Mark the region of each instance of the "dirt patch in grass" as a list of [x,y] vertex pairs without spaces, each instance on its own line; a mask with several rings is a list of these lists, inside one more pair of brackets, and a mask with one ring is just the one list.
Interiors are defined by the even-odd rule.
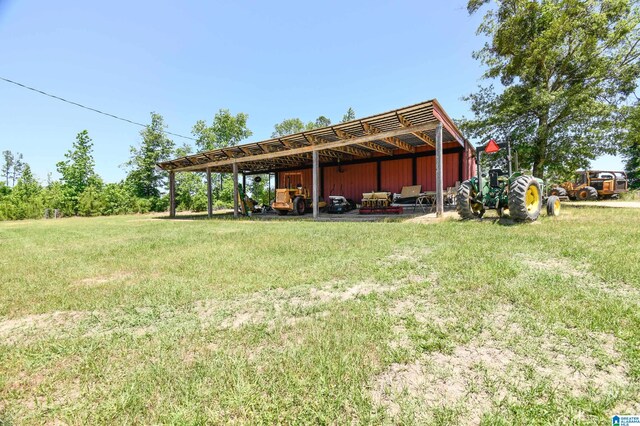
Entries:
[[616,296],[628,298],[632,300],[637,300],[640,296],[640,289],[624,283],[616,282],[612,283],[606,282],[599,277],[589,272],[590,265],[586,264],[580,265],[575,265],[563,258],[557,258],[536,259],[524,256],[520,256],[521,261],[531,269],[545,273],[555,273],[563,277],[575,279],[577,284],[583,287],[586,287]]
[[77,324],[80,321],[87,318],[90,314],[89,312],[77,311],[55,311],[55,312],[33,315],[29,315],[21,318],[0,320],[0,340],[11,345],[24,340],[33,341],[44,335],[50,335],[56,332],[66,330]]
[[584,277],[589,275],[588,271],[579,268],[579,266],[573,264],[569,261],[563,258],[551,257],[543,259],[537,259],[521,256],[521,259],[524,264],[534,270],[543,271],[554,273],[567,277]]
[[[435,352],[421,355],[412,362],[391,364],[387,369],[372,379],[370,393],[373,402],[384,410],[389,417],[399,422],[406,408],[417,407],[414,411],[415,421],[419,423],[433,421],[435,411],[446,409],[457,414],[456,424],[477,424],[485,413],[500,410],[502,406],[527,401],[517,401],[525,392],[542,387],[559,398],[586,397],[592,394],[605,395],[610,391],[631,386],[631,379],[627,376],[628,367],[616,347],[616,338],[611,335],[592,332],[580,339],[582,345],[563,337],[571,330],[564,329],[540,334],[527,333],[522,325],[514,323],[509,306],[499,306],[486,319],[485,329],[467,343],[458,345],[445,353]],[[403,314],[421,308],[421,304],[405,299],[397,302],[389,311],[393,314]],[[404,326],[394,326],[394,339],[390,347],[402,347],[407,341]],[[441,316],[433,312],[425,320],[432,321]]]
[[72,284],[73,287],[89,287],[101,285],[110,283],[121,282],[128,279],[134,275],[132,273],[123,271],[119,271],[111,274],[105,275],[100,275],[89,277],[79,280]]

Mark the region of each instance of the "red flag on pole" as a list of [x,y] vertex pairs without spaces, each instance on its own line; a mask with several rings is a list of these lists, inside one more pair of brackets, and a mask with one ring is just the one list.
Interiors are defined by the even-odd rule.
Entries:
[[489,154],[495,153],[499,151],[500,149],[498,145],[494,139],[491,139],[488,143],[485,148],[485,152]]

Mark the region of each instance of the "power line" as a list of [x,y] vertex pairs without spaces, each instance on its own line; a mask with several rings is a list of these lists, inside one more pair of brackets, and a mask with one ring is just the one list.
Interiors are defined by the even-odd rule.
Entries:
[[[81,104],[73,101],[68,100],[63,98],[23,84],[0,76],[0,80],[7,82],[32,91],[55,99],[78,107],[98,113],[109,117],[142,127],[147,127],[147,125],[131,120],[124,118],[90,107]],[[171,132],[164,130],[164,133],[174,136],[178,137],[192,140],[196,141],[197,139],[187,136]]]

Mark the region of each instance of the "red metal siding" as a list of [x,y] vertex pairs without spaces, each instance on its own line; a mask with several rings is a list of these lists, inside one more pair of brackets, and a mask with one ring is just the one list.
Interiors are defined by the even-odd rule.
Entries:
[[302,173],[302,177],[301,182],[295,182],[291,179],[290,187],[295,187],[299,183],[310,191],[312,190],[313,181],[312,180],[312,173],[311,169],[305,169],[303,170],[294,171],[288,172],[284,172],[278,173],[278,188],[286,188],[288,183],[286,180],[286,176],[289,174]]
[[417,184],[422,185],[422,191],[435,191],[435,156],[429,156],[427,157],[421,157],[417,159],[417,163],[416,165],[417,169],[416,173],[417,179]]
[[412,179],[412,159],[404,159],[400,160],[385,161],[381,163],[381,190],[396,193],[400,193],[403,186],[410,186],[413,184]]
[[375,162],[371,163],[360,164],[328,167],[324,167],[324,196],[326,200],[329,195],[342,195],[359,203],[362,198],[362,193],[376,191],[377,181],[376,170],[377,166]]
[[[340,172],[338,166],[324,167],[324,192],[322,196],[326,199],[330,195],[341,195],[359,202],[363,193],[377,190],[377,163],[373,160],[371,163],[346,165],[340,166]],[[412,185],[412,159],[381,161],[381,190],[397,193],[401,192],[402,187]],[[416,158],[416,184],[422,185],[422,191],[435,191],[435,155]],[[453,187],[460,178],[459,170],[460,160],[459,153],[447,154],[443,157],[443,180],[444,188]],[[462,175],[464,180],[475,174],[475,163],[469,146],[462,156]],[[302,174],[302,183],[310,192],[312,187],[312,173],[311,168],[297,171]],[[283,177],[285,173],[295,173],[295,171],[278,173],[278,187],[284,187],[286,183]],[[427,151],[433,151],[432,147],[419,147],[416,152]],[[444,149],[458,147],[457,143],[444,144]],[[291,182],[293,186],[299,182]]]
[[[435,191],[435,156],[431,156],[427,157],[422,157],[417,159],[417,184],[422,185],[422,191]],[[459,156],[458,152],[453,154],[447,154],[443,156],[443,183],[444,189],[455,186],[455,182],[459,180]]]

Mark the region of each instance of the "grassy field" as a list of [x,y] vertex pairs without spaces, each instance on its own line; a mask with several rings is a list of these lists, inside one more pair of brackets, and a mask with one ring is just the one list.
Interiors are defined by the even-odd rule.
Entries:
[[535,224],[508,226],[495,220],[430,224],[400,223],[335,223],[204,220],[172,221],[140,216],[0,223],[0,424],[201,424],[205,423],[296,424],[609,424],[612,413],[640,414],[640,213],[633,209],[566,208],[559,219],[543,218]]

